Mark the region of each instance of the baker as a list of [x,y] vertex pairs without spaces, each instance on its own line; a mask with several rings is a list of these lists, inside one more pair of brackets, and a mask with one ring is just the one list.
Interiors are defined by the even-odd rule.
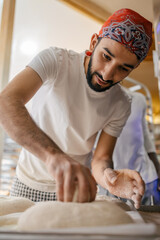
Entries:
[[[17,165],[16,174],[11,191],[11,196],[22,196],[35,201],[51,201],[57,199],[61,201],[72,201],[76,187],[78,189],[77,202],[94,201],[96,193],[96,183],[109,190],[112,194],[122,197],[132,199],[138,209],[144,190],[144,183],[138,172],[124,169],[115,171],[113,168],[112,155],[117,138],[120,134],[130,113],[131,99],[119,84],[128,74],[140,64],[146,56],[151,45],[152,24],[142,16],[130,9],[121,9],[108,18],[100,30],[99,34],[92,34],[89,50],[81,53],[55,47],[51,47],[41,52],[28,64],[26,68],[13,79],[0,94],[0,121],[7,134],[23,147]],[[102,130],[94,155],[90,156],[98,130]],[[32,108],[30,112],[26,109],[25,104],[32,98]],[[92,171],[84,164],[92,157]]]

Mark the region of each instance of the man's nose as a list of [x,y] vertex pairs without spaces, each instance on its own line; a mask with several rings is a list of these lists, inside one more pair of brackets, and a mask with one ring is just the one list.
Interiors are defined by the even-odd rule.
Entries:
[[110,64],[106,65],[102,73],[103,79],[106,80],[112,80],[113,82],[114,78],[114,75],[116,70],[116,66],[113,64]]

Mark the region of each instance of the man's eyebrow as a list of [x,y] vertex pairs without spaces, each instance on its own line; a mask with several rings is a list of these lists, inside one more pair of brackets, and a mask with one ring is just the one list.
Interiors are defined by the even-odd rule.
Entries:
[[[105,52],[106,50],[108,54],[115,58],[115,55],[113,53],[112,54],[108,48],[104,48]],[[129,68],[134,69],[134,66],[130,64],[124,63],[123,65]]]
[[123,65],[132,69],[134,69],[134,66],[129,64],[124,63]]
[[113,53],[112,54],[108,48],[104,48],[104,50],[108,52],[108,55],[109,53],[112,57],[116,57],[115,56]]

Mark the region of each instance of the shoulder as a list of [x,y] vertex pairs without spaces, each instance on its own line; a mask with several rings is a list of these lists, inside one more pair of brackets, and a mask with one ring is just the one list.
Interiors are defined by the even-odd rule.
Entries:
[[114,86],[112,90],[111,97],[112,104],[114,105],[114,115],[119,118],[126,116],[126,117],[129,116],[129,115],[131,111],[132,96],[125,91],[124,87],[123,87],[119,84],[118,84]]
[[133,92],[132,95],[133,93],[133,97],[142,101],[145,103],[146,102],[146,98],[142,93],[138,92]]
[[68,67],[70,61],[71,62],[72,60],[72,65],[75,61],[76,63],[76,57],[80,56],[80,54],[75,52],[71,50],[69,50],[62,48],[54,47],[50,47],[46,49],[45,49],[40,52],[39,53],[33,60],[38,63],[40,63],[43,65],[49,66],[51,67],[55,65],[57,69],[62,69],[63,66],[63,69]]
[[126,91],[124,87],[119,84],[116,85],[114,90],[115,90],[114,96],[117,102],[118,100],[119,102],[119,103],[127,105],[131,105],[132,99],[133,96],[127,91]]
[[67,58],[68,56],[68,58],[76,56],[79,56],[80,54],[75,52],[71,50],[68,50],[64,48],[52,47],[50,47],[45,49],[41,51],[40,51],[38,55],[41,56],[46,57],[44,56],[53,58],[55,57],[62,58],[60,57],[64,58]]
[[132,97],[133,101],[132,99],[134,105],[137,105],[138,108],[138,106],[141,107],[143,109],[144,107],[145,109],[147,105],[146,98],[142,93],[138,92],[132,92]]
[[80,54],[72,50],[70,50],[63,48],[54,47],[50,47],[49,49],[48,47],[48,51],[54,54],[55,55],[61,55],[65,57],[65,56],[68,57],[75,57],[80,55]]
[[50,47],[48,50],[49,53],[55,58],[56,58],[59,64],[62,63],[64,64],[64,62],[69,62],[73,61],[71,62],[76,63],[77,59],[79,62],[79,58],[80,60],[81,58],[82,53],[78,53],[72,50],[70,50],[62,48],[54,47]]

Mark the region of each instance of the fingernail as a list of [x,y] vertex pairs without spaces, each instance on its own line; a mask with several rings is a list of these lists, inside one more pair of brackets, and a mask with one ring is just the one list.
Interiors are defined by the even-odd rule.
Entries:
[[110,181],[112,184],[117,180],[117,179],[116,175],[115,177],[112,177]]

